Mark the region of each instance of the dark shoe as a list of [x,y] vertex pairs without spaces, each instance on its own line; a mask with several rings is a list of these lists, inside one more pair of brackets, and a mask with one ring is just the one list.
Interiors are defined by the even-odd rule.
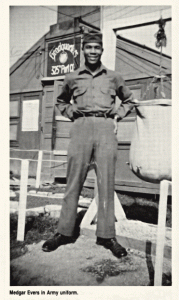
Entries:
[[117,256],[115,257],[119,258],[123,257],[127,255],[127,253],[126,249],[119,244],[116,239],[117,238],[106,239],[97,237],[96,245],[100,245],[106,248],[106,249],[110,249],[114,256]]
[[74,243],[75,241],[76,240],[72,237],[65,236],[60,234],[61,233],[56,233],[53,237],[45,242],[42,247],[42,250],[46,252],[50,252],[56,250],[59,246],[64,245],[70,243]]

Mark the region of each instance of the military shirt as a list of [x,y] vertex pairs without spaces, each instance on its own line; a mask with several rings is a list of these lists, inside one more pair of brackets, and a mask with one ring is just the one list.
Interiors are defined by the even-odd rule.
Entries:
[[[118,72],[107,69],[102,63],[100,67],[95,75],[92,74],[88,68],[84,65],[75,71],[71,73],[67,74],[64,80],[61,92],[57,98],[57,105],[62,115],[74,121],[74,115],[80,114],[91,113],[103,113],[111,116],[111,117],[117,114],[120,120],[124,117],[132,110],[133,106],[132,99],[133,101],[133,95],[129,88],[126,86],[124,81],[122,77]],[[117,110],[115,106],[115,102],[116,94],[122,102]]]

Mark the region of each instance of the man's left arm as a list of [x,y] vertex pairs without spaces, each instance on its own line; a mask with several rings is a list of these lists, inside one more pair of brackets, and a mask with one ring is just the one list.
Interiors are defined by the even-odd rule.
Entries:
[[130,90],[125,84],[125,82],[123,78],[119,75],[117,78],[116,83],[117,86],[116,91],[117,95],[120,99],[122,101],[121,104],[117,110],[116,113],[115,119],[118,121],[119,121],[129,114],[133,108],[134,106],[133,100],[134,100],[133,94]]

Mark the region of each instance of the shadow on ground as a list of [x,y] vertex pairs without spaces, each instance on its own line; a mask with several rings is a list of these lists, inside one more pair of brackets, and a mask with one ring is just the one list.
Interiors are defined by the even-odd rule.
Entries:
[[[152,245],[150,241],[147,241],[146,244],[146,262],[148,270],[149,276],[149,280],[150,280],[148,285],[150,286],[154,286],[154,279],[155,273],[153,264],[151,255],[151,251]],[[166,273],[163,273],[162,276],[162,286],[171,286],[172,284],[172,277],[170,272]]]

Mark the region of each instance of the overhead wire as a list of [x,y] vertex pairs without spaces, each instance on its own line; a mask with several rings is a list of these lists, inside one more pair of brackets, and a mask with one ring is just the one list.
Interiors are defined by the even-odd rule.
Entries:
[[[27,56],[33,53],[34,51],[35,50],[31,51],[27,51],[23,54],[19,54],[22,56],[19,58],[19,60],[24,59],[25,59],[25,56]],[[43,49],[39,49],[40,53],[42,50],[44,52],[48,52],[48,50],[41,48]],[[34,53],[35,54],[30,57],[33,57],[40,55],[38,53],[38,55]],[[81,44],[80,42],[78,43],[77,41],[76,45]],[[10,56],[12,58],[16,56]],[[69,39],[72,38],[74,37],[69,37]],[[20,55],[15,55],[18,56]]]
[[[36,53],[33,53],[36,55],[32,55],[29,57],[27,57],[27,59],[22,56],[23,57],[18,60],[23,59],[24,61],[19,65],[21,65],[25,62],[27,62],[27,65],[25,67],[26,70],[32,62],[32,59],[35,58],[35,75],[36,73],[36,57],[39,57],[40,56],[38,52],[36,52],[38,50],[40,49],[38,49],[35,51]],[[11,76],[11,74],[17,69],[13,70],[10,74]],[[33,69],[30,75],[29,73],[29,77],[32,73],[33,75]]]
[[99,11],[100,11],[100,8],[98,8],[95,10],[90,12],[80,16],[82,17],[80,18],[83,18],[94,14]]
[[[34,51],[27,51],[23,56],[19,58],[19,60],[23,60],[25,59],[26,61],[27,57],[25,56],[31,55],[31,57],[36,57],[40,55]],[[70,15],[69,15],[62,13],[58,12],[58,11],[46,6],[42,6],[40,7],[46,8],[53,11],[57,13],[59,13],[68,17],[70,17],[74,19],[75,18]],[[135,10],[139,9],[140,7],[141,9],[141,6],[137,6],[139,7],[136,7],[130,11],[129,11],[124,14],[123,14],[117,18],[115,19],[121,18],[126,15],[129,14]],[[93,11],[84,15],[83,16],[83,17],[94,14],[95,13],[100,9],[97,9]],[[47,58],[43,59],[45,60],[41,60],[41,64],[40,62],[39,67],[45,62]],[[114,14],[110,14],[104,17],[105,18],[106,18],[112,15],[116,14],[116,12],[112,13]],[[48,52],[48,50],[44,49],[39,49],[39,51]],[[130,6],[123,8],[121,11],[125,10]],[[32,56],[31,53],[34,53]],[[12,55],[11,58],[13,57]],[[168,9],[167,7],[166,9]],[[144,12],[143,14],[145,14]],[[97,22],[96,20],[95,22]],[[77,42],[76,44],[78,44]]]
[[[129,11],[122,15],[117,17],[116,19],[112,19],[112,20],[121,19],[122,16],[123,18],[123,16],[128,14],[129,13],[133,11],[133,10],[131,11]],[[117,13],[116,11],[106,16],[104,14],[104,19],[109,17],[110,16],[111,16]],[[121,11],[125,10],[131,7],[129,6],[126,7],[121,10]],[[96,22],[100,20],[99,18],[97,21],[94,22]],[[140,7],[138,7],[134,9],[135,10],[136,9]],[[120,11],[119,9],[118,12]]]
[[[27,62],[27,65],[25,67],[26,70],[32,62],[32,59],[35,58],[34,65],[35,63],[35,65],[34,69],[32,67],[31,73],[29,75],[28,80],[30,81],[34,76],[34,71],[35,69],[35,77],[36,75],[37,70],[36,57],[42,56],[40,54],[40,47],[41,47],[39,44],[39,46],[36,50],[27,52],[25,54],[27,54],[30,56],[28,57],[24,57],[24,55],[20,58],[19,57],[19,61],[21,59],[25,60],[20,63],[21,66],[24,62]],[[41,69],[40,68],[42,64],[43,63],[39,63],[39,69],[40,73],[41,73]],[[13,70],[10,74],[10,76],[16,69],[15,67],[15,70]],[[29,55],[30,54],[33,53],[34,53],[33,55]],[[43,77],[45,76],[41,74],[42,75]],[[37,52],[38,50],[39,52]]]
[[[38,6],[41,7],[48,9],[57,13],[58,14],[64,15],[65,16],[70,17],[74,19],[75,18],[71,16],[63,13],[59,12],[58,11],[46,6]],[[24,53],[22,57],[18,58],[20,59],[24,59],[25,54],[26,55],[29,55],[33,52],[35,51],[30,52],[32,51],[27,51],[29,52]],[[11,58],[16,56],[10,56]]]
[[40,46],[38,46],[35,50],[31,52],[29,56],[26,57],[20,64],[21,65],[19,65],[14,69],[10,72],[10,75],[15,72],[17,68],[18,68],[26,61],[31,57],[33,53],[35,53],[38,49],[39,51]]
[[[69,15],[58,11],[59,10],[55,10],[47,6],[39,6],[47,9],[48,9],[57,13],[58,14],[60,14],[74,19],[77,18],[72,16],[74,14]],[[98,8],[90,12],[83,15],[79,15],[82,17],[86,17],[96,13],[96,12],[100,10],[100,8]]]
[[121,15],[121,16],[114,19],[112,20],[120,19],[128,14],[129,14],[134,11],[142,7],[143,6],[139,6],[137,7],[136,7],[130,11],[125,13],[126,14]]
[[109,14],[110,15],[105,15],[104,13],[104,18],[107,18],[119,12],[121,12],[129,7],[124,7],[126,8],[120,9],[114,12]]
[[[43,49],[45,48],[41,49],[39,47],[36,51],[32,51],[26,52],[23,56],[18,59],[19,61],[19,63],[21,59],[23,64],[23,60],[27,61],[29,62],[28,63],[26,67],[27,69],[28,67],[31,62],[31,61],[32,60],[28,61],[29,60],[29,58],[34,58],[37,59],[35,58],[40,56],[40,52],[48,53],[48,49]],[[41,66],[41,65],[47,61],[47,55],[45,58],[41,60],[41,63],[39,63],[39,69]],[[76,42],[76,45],[80,44],[81,46],[81,42]],[[42,75],[41,70],[41,68],[40,71],[40,72],[42,76],[44,77],[44,75]],[[28,58],[29,54],[30,55],[31,53],[32,55]],[[38,49],[38,53],[37,51]],[[76,61],[75,62],[76,64]]]
[[10,68],[10,71],[12,67],[19,62],[20,65],[24,63],[25,61],[29,59],[29,57],[33,57],[37,56],[37,50],[42,51],[43,51],[42,45],[43,47],[43,41],[39,42],[38,48],[35,50],[29,50],[33,48],[32,47],[18,58],[12,65]]
[[74,19],[76,17],[72,17],[72,15],[68,15],[64,13],[60,12],[57,10],[55,10],[47,6],[39,6],[55,12],[58,14],[60,14]]
[[[139,15],[142,16],[143,16],[143,15],[155,12],[159,12],[162,10],[158,8],[155,9],[157,10],[150,12],[144,12]],[[161,9],[163,10],[170,9],[168,8],[163,8],[165,9]],[[117,17],[116,19],[112,19],[114,20],[118,19]],[[140,8],[143,6],[138,7]],[[131,10],[129,13],[132,12]],[[124,16],[123,14],[122,16]],[[120,16],[119,18],[121,18]]]
[[[71,16],[73,15],[68,15],[60,12],[49,7],[45,6],[39,6],[47,9],[48,9],[55,12],[59,14],[61,14],[65,16],[70,17],[74,19],[75,18]],[[91,15],[98,11],[100,9],[97,9],[91,12],[81,16],[81,17],[85,17],[89,15]],[[24,55],[18,59],[24,59],[25,54],[26,55],[29,55],[33,52],[35,51],[29,51],[25,53],[24,54]],[[11,58],[16,56],[10,56]],[[96,21],[95,22],[99,21],[99,19]],[[125,7],[123,10],[126,9]],[[107,17],[110,16],[109,14]],[[18,54],[17,56],[19,56]]]
[[[124,14],[120,15],[114,19],[111,20],[114,20],[121,19],[128,14],[129,14],[138,9],[142,7],[143,6],[138,6],[136,7],[130,11],[129,11]],[[104,15],[104,19],[109,17],[110,16],[115,15],[117,12],[116,11],[112,13],[106,16],[107,15]],[[141,16],[147,14],[148,14],[150,13],[148,12],[145,12],[140,14]],[[157,11],[161,11],[161,9],[157,8],[156,8],[155,12],[157,12]],[[165,8],[163,8],[162,11],[165,10],[170,9],[167,7]],[[130,6],[124,8],[123,9],[122,11],[129,8]],[[100,20],[101,19],[99,19],[94,22],[94,23]],[[151,14],[152,13],[155,11],[150,12]],[[120,11],[119,9],[118,12]]]

